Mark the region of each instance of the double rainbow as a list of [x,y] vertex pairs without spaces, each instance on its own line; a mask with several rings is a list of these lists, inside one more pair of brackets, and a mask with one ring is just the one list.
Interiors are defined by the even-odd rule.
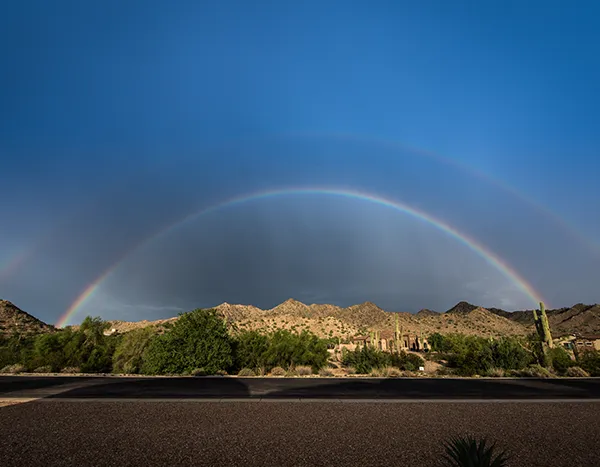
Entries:
[[154,233],[129,250],[84,289],[63,315],[59,317],[56,325],[61,328],[72,319],[86,302],[98,289],[111,273],[115,271],[126,258],[143,247],[202,216],[226,207],[237,205],[252,201],[283,196],[308,195],[333,196],[365,201],[390,208],[413,217],[434,227],[455,239],[479,255],[499,271],[527,295],[533,305],[537,306],[538,302],[543,301],[539,293],[522,276],[499,257],[480,243],[446,223],[422,211],[403,203],[372,194],[351,190],[328,188],[290,188],[284,189],[259,192],[244,195],[230,199],[194,212]]

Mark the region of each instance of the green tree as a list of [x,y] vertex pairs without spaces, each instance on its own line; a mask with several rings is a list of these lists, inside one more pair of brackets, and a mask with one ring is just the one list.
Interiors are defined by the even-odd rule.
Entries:
[[278,366],[289,368],[295,366],[311,366],[315,373],[327,364],[328,356],[326,340],[318,338],[315,334],[305,330],[298,334],[285,330],[279,330],[269,336],[269,347],[265,355],[265,362],[268,369]]
[[136,374],[140,372],[142,368],[145,353],[149,345],[151,340],[156,334],[156,330],[153,326],[134,330],[123,335],[115,350],[113,357],[113,372],[117,373]]
[[30,369],[26,362],[30,362],[34,338],[15,333],[9,336],[0,337],[0,368],[9,365],[20,363],[24,364],[29,369]]
[[244,369],[244,368],[256,370],[267,366],[267,354],[270,344],[268,336],[262,334],[257,331],[245,331],[238,335],[234,345],[235,361],[235,365],[236,369]]
[[520,370],[535,362],[534,361],[533,354],[525,348],[523,344],[518,338],[510,337],[505,337],[493,342],[492,346],[493,352],[493,364],[495,368],[501,368],[505,370]]
[[233,361],[232,340],[229,335],[224,321],[215,310],[198,310],[181,314],[171,330],[162,335],[152,338],[146,351],[142,371],[148,374],[180,374],[189,373],[198,368],[203,368],[209,373],[214,373],[220,370],[227,370],[232,367]]
[[445,336],[437,332],[430,335],[427,340],[430,346],[431,351],[436,352],[444,352],[449,350],[449,346],[446,342]]
[[369,346],[366,346],[361,348],[346,352],[343,355],[343,364],[354,368],[358,374],[367,374],[376,368],[383,368],[391,365],[391,355],[387,353]]
[[590,376],[596,377],[600,377],[600,351],[586,351],[580,352],[577,356],[577,361],[578,365],[590,374]]
[[45,334],[37,336],[34,342],[33,349],[29,365],[30,369],[34,369],[38,367],[46,366],[50,366],[52,370],[56,372],[64,367],[65,357],[63,332],[57,332],[55,333]]

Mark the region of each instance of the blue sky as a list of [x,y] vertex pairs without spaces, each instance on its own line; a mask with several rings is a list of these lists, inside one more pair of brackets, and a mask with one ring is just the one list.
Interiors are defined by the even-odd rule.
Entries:
[[[600,8],[593,2],[451,2],[437,1],[411,2],[27,2],[4,5],[0,25],[3,70],[0,91],[0,169],[4,184],[0,205],[0,296],[53,323],[89,284],[149,235],[194,210],[242,193],[293,186],[334,186],[374,193],[419,207],[478,240],[525,277],[555,307],[598,300],[600,225],[600,200],[597,178],[600,168]],[[422,307],[446,309],[459,297],[488,306],[523,307],[530,305],[498,272],[474,253],[429,227],[410,238],[405,233],[420,228],[414,219],[383,213],[365,203],[320,203],[282,198],[225,211],[217,218],[191,224],[128,258],[81,312],[139,319],[173,314],[174,309],[241,301],[267,307],[288,296],[339,303],[372,300],[390,309],[416,311]],[[304,271],[275,280],[274,271],[287,267]],[[323,260],[326,239],[343,246]],[[20,254],[28,260],[1,273]],[[323,231],[314,239],[311,228],[317,223]],[[383,230],[389,232],[384,241],[374,239]],[[281,229],[284,220],[297,228]],[[352,225],[356,235],[343,237]],[[438,155],[425,158],[419,149]],[[240,239],[247,227],[253,235]]]

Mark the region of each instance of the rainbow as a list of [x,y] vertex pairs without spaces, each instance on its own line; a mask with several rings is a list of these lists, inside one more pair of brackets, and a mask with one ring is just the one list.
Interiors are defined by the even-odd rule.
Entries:
[[[285,132],[275,137],[298,137],[302,138],[319,137],[337,139],[341,141],[360,142],[395,149],[409,151],[417,156],[428,158],[459,169],[472,176],[488,183],[508,193],[532,207],[562,228],[566,234],[567,233],[580,242],[596,255],[600,255],[600,246],[585,236],[557,214],[551,210],[512,186],[498,179],[487,173],[456,160],[428,150],[414,147],[392,140],[388,140],[366,135],[338,132],[321,133],[317,132]],[[44,235],[20,259],[11,261],[4,266],[0,266],[0,280],[3,280],[29,260],[45,241]]]
[[600,245],[580,232],[558,214],[525,193],[488,173],[464,163],[452,157],[444,156],[429,150],[411,146],[397,141],[353,133],[335,132],[322,133],[318,132],[291,132],[287,135],[302,137],[320,137],[367,144],[373,144],[385,148],[407,151],[418,156],[427,158],[458,169],[499,189],[509,194],[528,205],[562,228],[564,232],[580,242],[596,255],[600,255]]
[[543,300],[538,292],[530,284],[505,262],[491,251],[470,237],[444,222],[426,213],[402,203],[375,195],[352,190],[325,188],[290,188],[260,192],[242,195],[202,209],[189,214],[176,222],[167,226],[148,237],[127,252],[84,289],[63,315],[59,317],[56,326],[60,328],[76,315],[81,306],[88,300],[107,278],[129,256],[160,237],[164,236],[175,229],[183,226],[199,217],[226,207],[237,205],[252,201],[282,196],[305,195],[326,195],[366,201],[410,215],[436,228],[452,237],[482,257],[524,292],[535,306]]
[[0,282],[5,280],[7,278],[24,263],[29,259],[33,252],[33,249],[29,248],[21,251],[15,254],[9,259],[4,262],[4,266],[0,267]]

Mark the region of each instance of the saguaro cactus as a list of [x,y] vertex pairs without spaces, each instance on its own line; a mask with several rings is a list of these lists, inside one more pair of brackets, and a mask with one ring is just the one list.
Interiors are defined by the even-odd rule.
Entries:
[[403,350],[404,348],[404,340],[403,336],[404,334],[403,330],[403,326],[401,326],[400,329],[400,345]]
[[396,352],[400,352],[400,343],[401,337],[399,328],[398,315],[396,312],[395,317],[395,348]]
[[546,348],[553,348],[553,342],[544,303],[540,301],[540,314],[538,315],[535,309],[533,311],[534,321],[536,329],[542,343],[543,347],[544,353]]

